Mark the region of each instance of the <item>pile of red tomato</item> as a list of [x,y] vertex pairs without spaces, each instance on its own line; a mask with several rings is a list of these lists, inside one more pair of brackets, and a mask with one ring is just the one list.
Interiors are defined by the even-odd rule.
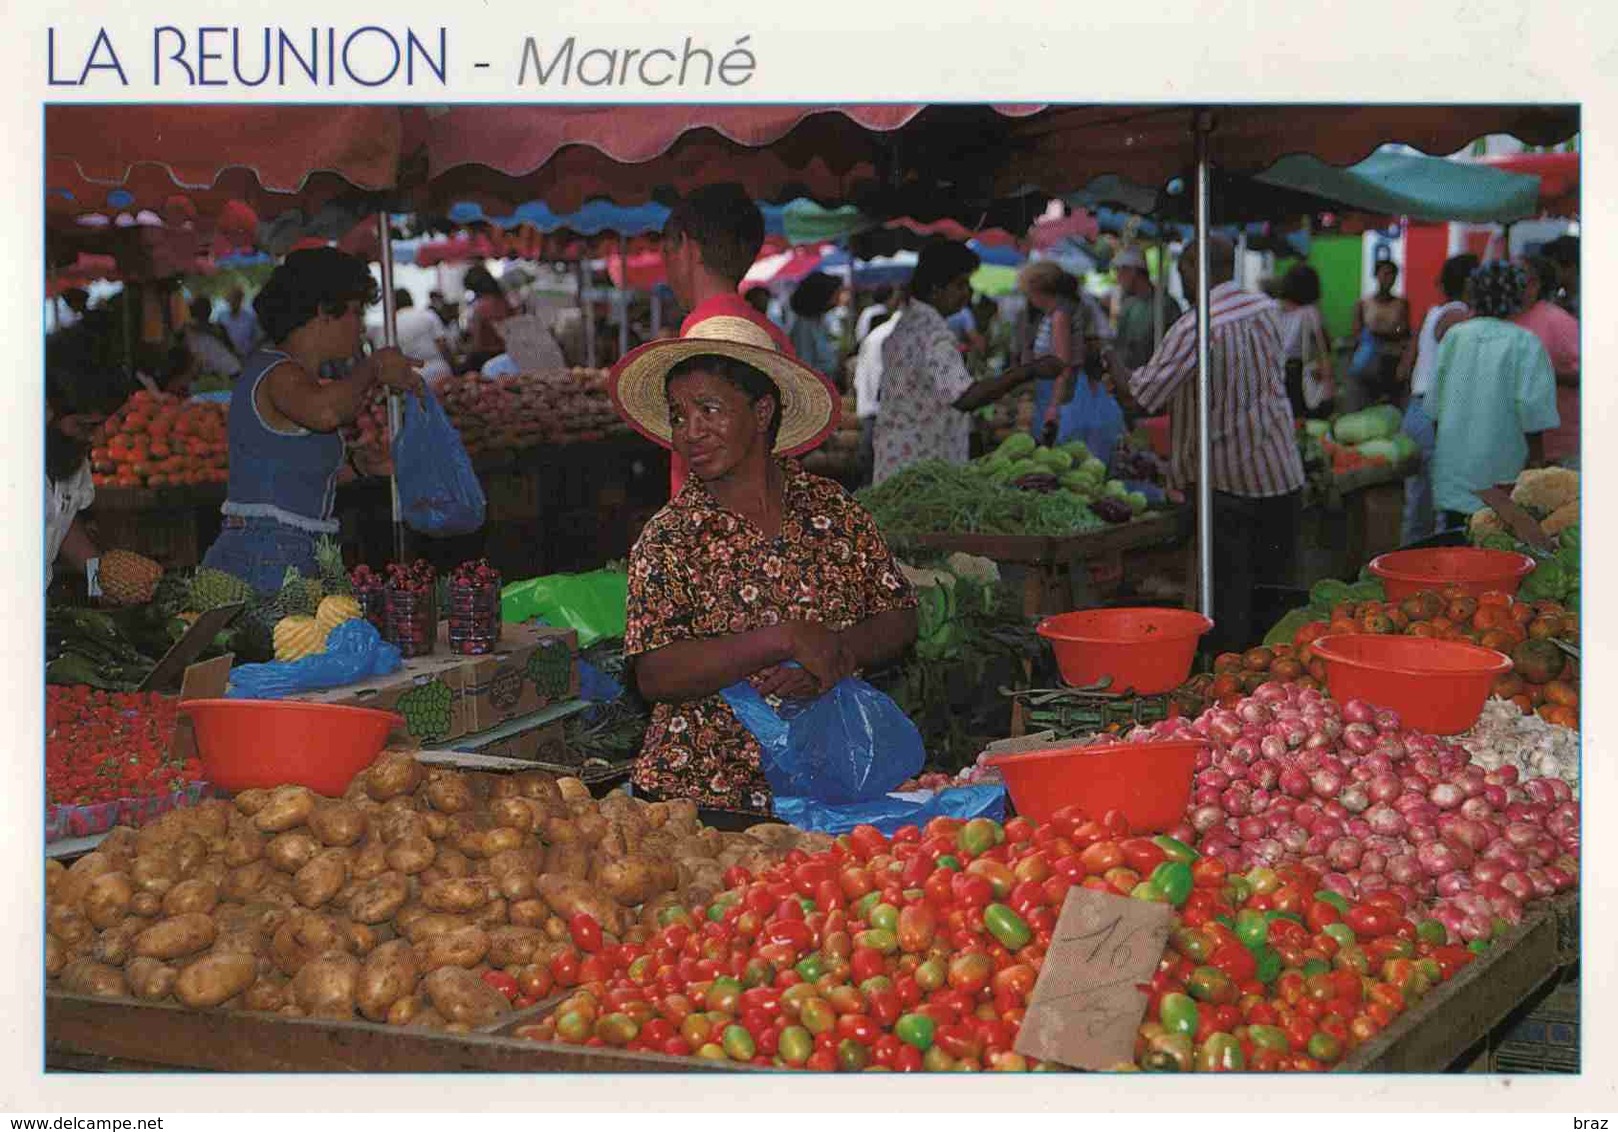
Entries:
[[1115,1068],[1164,1071],[1317,1070],[1328,1068],[1475,954],[1446,944],[1436,922],[1412,923],[1389,892],[1354,905],[1319,889],[1317,874],[1297,865],[1239,876],[1170,837],[1131,837],[1120,814],[1094,821],[1069,808],[1046,822],[935,819],[924,828],[906,827],[890,837],[863,825],[815,857],[796,852],[758,877],[733,868],[724,893],[696,913],[670,908],[657,929],[635,928],[615,942],[585,916],[570,924],[576,949],[550,962],[485,976],[522,1005],[558,988],[572,992],[542,1019],[517,1028],[520,1037],[774,1067],[827,1071],[1037,1071],[1063,1068],[1024,1057],[1013,1048],[1067,893],[1073,886],[1174,905],[1180,918],[1152,981],[1132,1060]]
[[177,718],[175,700],[154,694],[108,692],[81,685],[48,685],[47,690],[46,741],[46,800],[48,805],[80,805],[177,793],[202,778],[200,763],[194,758],[182,761],[172,759],[170,749]]

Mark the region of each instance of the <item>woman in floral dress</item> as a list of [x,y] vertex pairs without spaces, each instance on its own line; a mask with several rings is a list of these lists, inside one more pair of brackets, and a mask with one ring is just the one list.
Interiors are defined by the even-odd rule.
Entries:
[[613,370],[611,390],[616,407],[639,432],[673,449],[687,462],[692,474],[676,497],[649,522],[630,555],[625,649],[641,693],[656,706],[631,780],[637,792],[655,798],[688,798],[706,807],[767,812],[771,801],[757,742],[731,711],[719,692],[745,679],[766,696],[812,699],[846,676],[892,660],[908,649],[916,634],[915,597],[870,515],[836,483],[806,472],[786,454],[807,450],[836,426],[835,394],[820,375],[776,351],[766,335],[740,318],[714,318],[692,329],[690,338],[648,344],[631,353]]

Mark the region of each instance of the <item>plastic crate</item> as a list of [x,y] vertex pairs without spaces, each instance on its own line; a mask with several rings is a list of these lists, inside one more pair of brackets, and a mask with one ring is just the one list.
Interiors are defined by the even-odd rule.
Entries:
[[1579,984],[1575,981],[1557,987],[1524,1015],[1509,1021],[1504,1032],[1492,1045],[1492,1071],[1496,1073],[1551,1073],[1574,1074],[1580,1073]]

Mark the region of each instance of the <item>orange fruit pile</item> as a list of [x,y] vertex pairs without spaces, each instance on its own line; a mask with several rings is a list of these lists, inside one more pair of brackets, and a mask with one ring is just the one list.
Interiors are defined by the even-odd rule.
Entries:
[[176,396],[139,390],[93,433],[91,455],[92,477],[97,486],[160,488],[225,482],[227,478],[228,443],[226,407],[215,403],[189,403]]

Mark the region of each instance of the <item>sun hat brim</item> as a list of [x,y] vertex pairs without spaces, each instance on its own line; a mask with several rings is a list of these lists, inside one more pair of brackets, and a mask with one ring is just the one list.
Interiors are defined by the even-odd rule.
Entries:
[[636,348],[611,368],[607,389],[615,410],[640,434],[666,448],[673,447],[665,377],[676,364],[699,355],[718,355],[738,360],[763,372],[781,392],[781,420],[773,452],[778,455],[795,456],[816,447],[838,426],[842,401],[829,381],[808,366],[777,350],[722,339],[682,338],[655,341]]

